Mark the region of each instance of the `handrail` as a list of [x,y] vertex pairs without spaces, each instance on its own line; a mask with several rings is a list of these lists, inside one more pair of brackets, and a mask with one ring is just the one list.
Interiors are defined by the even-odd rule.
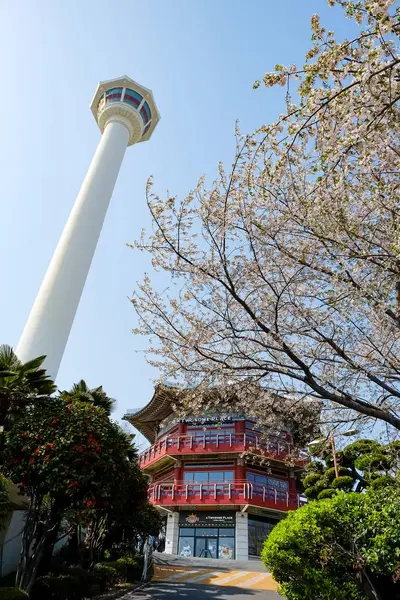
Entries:
[[216,447],[217,448],[224,444],[230,447],[237,445],[245,448],[252,447],[256,449],[264,449],[268,453],[273,453],[276,455],[285,455],[290,453],[292,447],[290,443],[281,440],[277,438],[268,438],[265,442],[259,435],[248,433],[237,433],[233,434],[215,433],[211,430],[209,434],[199,435],[176,435],[166,437],[144,451],[139,456],[139,463],[142,463],[150,459],[160,455],[169,448],[175,447],[179,450],[186,447],[192,448],[197,445],[203,449]]
[[198,496],[200,500],[206,499],[212,497],[216,502],[219,498],[226,501],[226,498],[236,503],[242,500],[248,502],[262,500],[262,503],[270,503],[271,501],[275,504],[298,507],[305,503],[300,496],[300,494],[265,486],[255,484],[245,480],[236,480],[232,482],[218,483],[167,483],[155,484],[149,487],[149,497],[156,502],[162,502],[164,498],[169,497],[178,503],[183,497],[187,502],[190,496]]

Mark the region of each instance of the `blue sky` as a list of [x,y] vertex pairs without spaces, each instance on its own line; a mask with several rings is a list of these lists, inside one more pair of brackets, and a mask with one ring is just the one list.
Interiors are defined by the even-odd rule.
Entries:
[[143,341],[130,333],[137,320],[128,299],[143,273],[152,269],[144,255],[127,248],[125,244],[139,237],[142,228],[151,226],[144,195],[146,178],[154,174],[156,191],[184,195],[195,185],[199,176],[205,173],[210,181],[214,177],[219,159],[230,163],[234,148],[234,125],[237,118],[245,132],[274,119],[283,108],[283,89],[254,91],[251,84],[277,63],[301,63],[310,43],[310,16],[316,11],[330,27],[345,36],[350,26],[338,8],[330,9],[324,0],[247,0],[166,0],[140,1],[71,0],[65,2],[50,0],[0,0],[0,71],[3,91],[0,96],[2,139],[0,146],[1,184],[0,240],[2,287],[0,297],[0,342],[16,346],[40,283],[99,140],[99,132],[88,107],[99,80],[105,80],[125,74],[153,90],[162,118],[150,142],[128,148],[56,383],[63,389],[83,377],[91,387],[102,384],[109,395],[117,399],[117,419],[127,410],[148,403],[157,373],[147,365],[142,353]]

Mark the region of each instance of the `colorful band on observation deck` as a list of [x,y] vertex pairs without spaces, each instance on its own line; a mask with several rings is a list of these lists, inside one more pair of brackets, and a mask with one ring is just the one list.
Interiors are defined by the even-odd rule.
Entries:
[[135,109],[138,110],[143,121],[144,127],[143,135],[146,133],[150,125],[152,116],[149,104],[144,99],[139,93],[129,88],[118,87],[116,88],[111,88],[104,93],[100,99],[98,105],[98,111],[100,111],[108,104],[114,102],[123,102],[131,106]]

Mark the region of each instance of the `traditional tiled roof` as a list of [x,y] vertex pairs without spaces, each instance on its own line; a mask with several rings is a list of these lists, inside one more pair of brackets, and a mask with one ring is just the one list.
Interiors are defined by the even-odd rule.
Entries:
[[147,405],[133,413],[127,414],[122,418],[130,423],[145,436],[152,445],[156,439],[160,423],[174,412],[172,406],[175,400],[177,392],[175,388],[166,386],[159,383],[156,387],[152,398]]

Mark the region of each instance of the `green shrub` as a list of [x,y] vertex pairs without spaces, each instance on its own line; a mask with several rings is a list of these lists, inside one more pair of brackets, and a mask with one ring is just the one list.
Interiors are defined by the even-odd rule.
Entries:
[[315,485],[304,490],[304,494],[308,500],[315,500],[317,497],[320,491]]
[[142,572],[142,561],[140,557],[136,558],[129,557],[122,557],[114,561],[95,564],[94,573],[98,583],[100,581],[103,586],[107,587],[111,587],[117,583],[131,583],[140,579]]
[[[325,477],[327,481],[332,482],[336,477],[336,470],[334,466],[326,471],[324,477]],[[350,476],[352,475],[350,469],[348,469],[344,467],[338,467],[338,470],[339,476]]]
[[280,586],[280,593],[288,600],[313,600],[317,598],[321,600],[368,600],[359,587],[350,550],[355,530],[359,523],[364,501],[363,495],[354,493],[336,493],[333,498],[321,501],[311,502],[297,510],[289,512],[288,516],[276,525],[266,540],[261,556],[264,563],[272,572],[274,578]]
[[354,460],[363,455],[368,453],[375,452],[381,449],[381,445],[377,441],[369,439],[360,439],[347,446],[342,450],[343,454],[347,459]]
[[374,479],[371,484],[372,488],[376,489],[387,486],[394,486],[396,482],[395,481],[391,476],[387,475],[384,475]]
[[321,478],[321,475],[318,473],[311,473],[304,478],[303,482],[306,487],[308,487],[312,486],[318,482]]
[[0,588],[0,600],[26,600],[28,599],[28,595],[23,591],[19,589],[11,587],[3,587],[5,588]]
[[374,597],[366,586],[367,577],[373,583],[379,598],[393,600],[400,598],[398,580],[399,565],[400,489],[395,485],[376,489],[369,487],[365,494],[338,492],[330,499],[312,502],[295,511],[289,512],[288,516],[276,525],[266,540],[262,553],[262,561],[272,572],[273,577],[280,585],[280,593],[288,600],[367,600]]
[[120,578],[120,581],[132,583],[139,580],[141,576],[142,572],[141,566],[137,560],[131,557],[122,557],[115,561],[116,568]]
[[337,490],[331,489],[324,489],[326,490],[322,490],[318,495],[318,500],[327,499],[325,498],[330,498],[337,494]]
[[141,573],[141,568],[137,560],[131,557],[121,557],[115,561],[111,561],[106,563],[101,563],[116,570],[116,578],[118,583],[134,582],[140,579]]
[[136,558],[137,554],[136,545],[136,541],[127,540],[129,541],[126,541],[115,543],[112,546],[109,553],[110,555],[109,560],[114,561],[120,558],[128,557]]
[[392,464],[391,458],[382,454],[376,453],[378,454],[370,454],[360,457],[356,459],[355,464],[356,468],[362,471],[366,471],[375,469],[382,470],[386,470],[391,468]]
[[94,568],[94,572],[103,587],[107,588],[111,587],[118,582],[118,573],[117,569],[114,565],[116,563],[97,563]]
[[38,578],[33,586],[30,596],[30,600],[83,600],[84,597],[79,579],[71,575],[62,575],[58,576],[52,575],[46,575]]
[[322,478],[321,480],[317,481],[314,485],[305,489],[304,494],[307,498],[307,499],[312,500],[317,498],[319,493],[326,487],[326,485]]
[[354,484],[354,480],[352,477],[348,476],[340,476],[338,477],[332,481],[332,487],[337,489],[349,491],[351,490]]

